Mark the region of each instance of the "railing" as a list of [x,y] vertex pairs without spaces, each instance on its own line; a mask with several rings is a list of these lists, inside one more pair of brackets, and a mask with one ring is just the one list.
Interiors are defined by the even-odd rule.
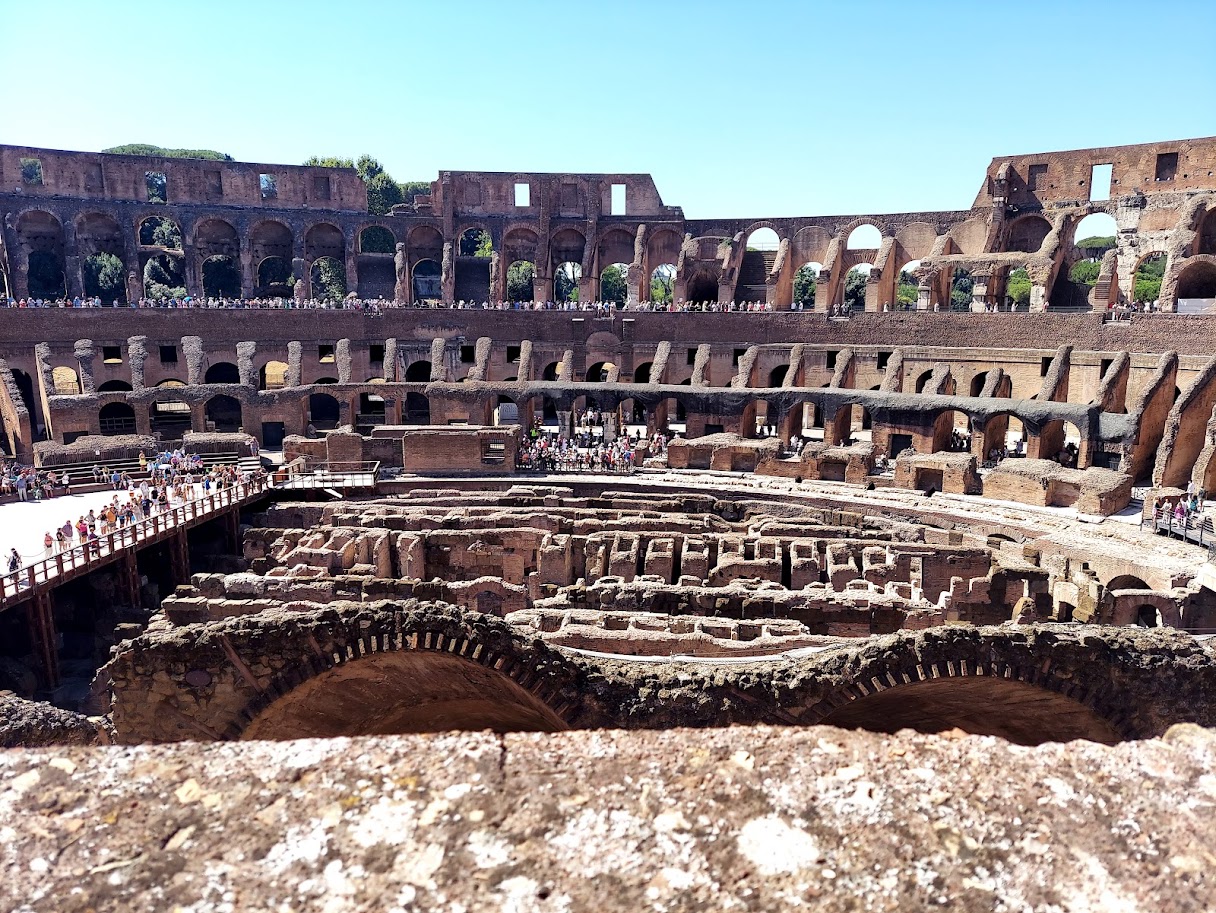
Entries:
[[1216,525],[1211,517],[1201,516],[1197,519],[1193,513],[1177,519],[1172,513],[1168,511],[1156,520],[1150,517],[1141,519],[1141,527],[1147,523],[1156,531],[1204,546],[1209,547],[1209,555],[1211,555],[1211,547],[1216,544]]
[[0,576],[0,607],[27,597],[35,588],[75,571],[99,566],[124,549],[146,542],[154,541],[164,534],[248,500],[270,487],[268,480],[263,478],[221,489],[107,534],[64,550],[57,554]]
[[309,465],[303,456],[280,468],[275,474],[275,488],[283,490],[342,488],[374,488],[379,478],[380,462],[325,462]]

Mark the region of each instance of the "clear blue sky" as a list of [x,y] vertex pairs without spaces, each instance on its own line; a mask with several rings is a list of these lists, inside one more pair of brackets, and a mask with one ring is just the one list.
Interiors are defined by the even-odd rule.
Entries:
[[343,2],[89,2],[70,0],[40,4],[0,0],[0,35],[4,35],[6,90],[0,109],[0,142],[92,151],[129,141],[221,150],[241,160],[296,164],[311,154],[375,155],[398,180],[433,180],[439,170],[650,172],[668,204],[682,205],[689,217],[836,214],[968,207],[994,155],[1216,135],[1216,0],[965,2],[743,2],[644,0],[529,2],[347,0]]

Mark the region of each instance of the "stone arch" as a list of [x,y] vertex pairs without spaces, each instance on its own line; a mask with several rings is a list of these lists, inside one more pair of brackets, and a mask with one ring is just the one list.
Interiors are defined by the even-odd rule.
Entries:
[[416,392],[408,392],[405,396],[402,416],[404,424],[415,425],[429,425],[431,421],[429,398],[424,394]]
[[421,359],[410,362],[406,369],[404,379],[405,382],[425,383],[430,382],[432,370],[432,363],[428,360]]
[[136,418],[134,408],[126,402],[111,402],[101,407],[98,414],[100,434],[108,436],[134,434],[136,433]]
[[1105,585],[1108,590],[1126,590],[1130,589],[1139,590],[1149,590],[1154,589],[1150,585],[1141,578],[1130,574],[1121,574],[1110,579]]
[[438,261],[428,258],[417,261],[413,268],[413,288],[415,301],[432,300],[439,300],[442,296],[442,270]]
[[253,263],[260,263],[269,257],[277,257],[289,263],[293,257],[294,235],[291,229],[284,223],[278,220],[266,219],[258,222],[249,231],[249,242]]
[[[192,414],[190,405],[184,401],[170,397],[159,397],[149,405],[150,430],[154,434],[158,433],[169,439],[180,437],[183,432],[192,429]],[[161,386],[170,387],[185,386],[179,383],[171,385],[166,382]]]
[[266,390],[280,389],[285,386],[289,367],[287,363],[275,360],[265,362],[259,370],[259,390]]
[[255,294],[268,297],[290,297],[293,293],[293,289],[288,280],[292,277],[292,269],[290,260],[284,257],[275,255],[266,257],[259,262],[256,268],[256,283]]
[[748,228],[744,248],[753,248],[758,251],[776,251],[780,245],[780,235],[768,222],[760,222]]
[[207,423],[207,430],[213,430],[219,433],[236,433],[242,428],[242,411],[240,401],[234,397],[225,395],[216,395],[207,400],[204,406],[204,412]]
[[881,226],[871,220],[858,220],[840,232],[845,241],[845,250],[877,250],[881,247],[883,236],[883,230]]
[[1041,248],[1044,241],[1051,230],[1051,223],[1044,217],[1032,214],[1015,219],[1008,227],[1005,251],[1013,251],[1029,253],[1037,253]]
[[131,392],[133,388],[129,382],[115,379],[116,380],[108,380],[97,387],[97,393],[118,392]]
[[800,722],[885,732],[906,728],[932,733],[957,728],[970,733],[1000,736],[1014,743],[1030,745],[1081,738],[1108,744],[1146,734],[1135,729],[1113,701],[1108,701],[1100,673],[1090,688],[1062,662],[1044,663],[1039,655],[1050,648],[1048,644],[1002,641],[980,630],[954,636],[945,630],[914,636],[898,635],[882,649],[870,648],[850,663],[848,682],[829,692]]
[[362,227],[357,237],[357,252],[362,255],[369,254],[394,254],[397,238],[389,226],[378,224]]
[[508,229],[504,235],[502,245],[502,256],[507,262],[524,261],[535,263],[539,247],[539,236],[533,229],[525,226],[515,226]]
[[305,235],[305,256],[311,261],[315,261],[323,257],[329,257],[345,264],[345,238],[340,228],[330,222],[318,222],[309,227]]
[[416,262],[423,259],[433,259],[438,262],[441,258],[444,244],[443,236],[439,229],[432,225],[418,225],[411,229],[407,236],[406,244],[412,261]]
[[241,273],[239,260],[235,256],[217,255],[206,258],[202,264],[203,296],[210,298],[239,298],[241,293]]
[[16,227],[18,243],[28,251],[27,266],[27,280],[29,296],[36,298],[57,298],[67,294],[64,254],[64,243],[62,225],[54,215],[42,210],[28,210],[18,217]]
[[125,251],[125,245],[123,229],[116,219],[104,213],[86,212],[76,217],[75,226],[78,255],[83,258],[102,253],[113,255],[121,260]]
[[586,249],[586,237],[582,232],[574,228],[566,227],[558,230],[553,233],[549,241],[550,263],[553,273],[562,263],[572,263],[577,264],[581,267]]
[[1216,298],[1216,262],[1205,260],[1189,263],[1183,266],[1178,275],[1177,286],[1177,298],[1182,299],[1211,299]]
[[153,215],[141,219],[137,225],[137,240],[139,245],[143,247],[153,247],[165,250],[181,250],[183,234],[179,223],[170,217],[161,215]]
[[340,422],[340,405],[338,400],[332,395],[325,393],[314,393],[309,396],[308,403],[308,416],[309,422],[314,428],[322,430],[331,430],[337,427]]
[[216,256],[239,257],[240,251],[240,243],[239,236],[234,226],[225,220],[217,218],[209,218],[198,223],[195,228],[193,246],[202,261]]
[[83,391],[79,374],[75,369],[65,366],[59,366],[52,369],[53,395],[78,395]]
[[240,376],[238,366],[230,362],[221,361],[210,364],[206,371],[203,382],[207,384],[240,384]]

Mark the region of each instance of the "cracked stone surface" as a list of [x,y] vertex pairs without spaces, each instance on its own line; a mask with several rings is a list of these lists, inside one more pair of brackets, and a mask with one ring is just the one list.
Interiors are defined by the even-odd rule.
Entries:
[[1150,911],[1211,909],[1216,903],[1216,733],[1189,725],[1173,727],[1163,738],[1104,747],[1085,741],[1023,749],[988,737],[871,734],[821,727],[497,735],[476,733],[361,739],[9,751],[0,755],[0,908],[18,911],[95,911],[582,910],[772,910],[807,904],[822,910]]

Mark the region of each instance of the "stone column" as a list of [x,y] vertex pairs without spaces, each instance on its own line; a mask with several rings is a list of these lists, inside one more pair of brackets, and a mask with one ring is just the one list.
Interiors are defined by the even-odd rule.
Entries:
[[256,341],[242,341],[237,344],[236,349],[239,378],[239,382],[243,385],[258,387],[258,378],[254,365],[257,348]]
[[247,233],[241,233],[239,258],[241,275],[241,295],[245,298],[253,298],[254,282],[256,277],[254,267],[251,245]]

